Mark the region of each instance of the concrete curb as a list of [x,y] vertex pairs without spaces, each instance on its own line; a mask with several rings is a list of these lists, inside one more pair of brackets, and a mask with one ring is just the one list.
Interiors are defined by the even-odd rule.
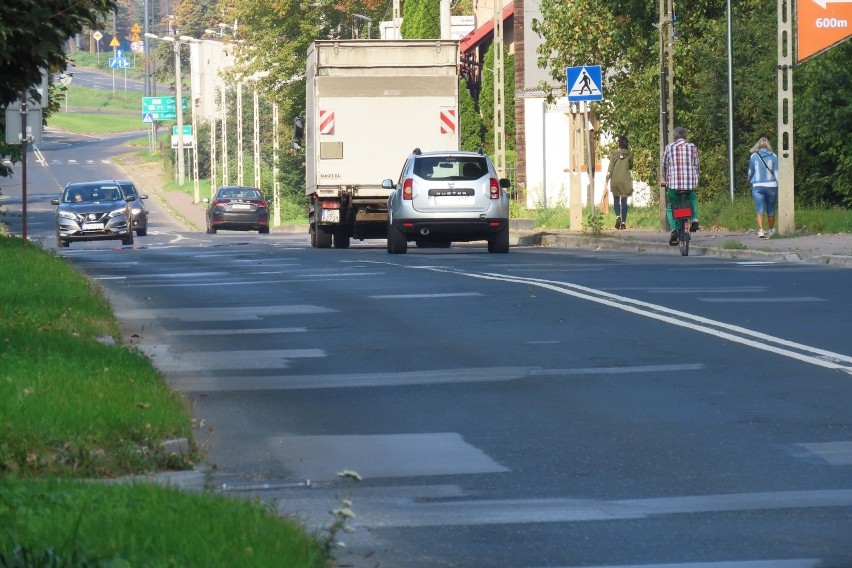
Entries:
[[[579,234],[566,234],[526,231],[518,231],[511,240],[517,246],[535,246],[559,248],[574,248],[590,250],[618,250],[639,253],[670,254],[678,250],[668,245],[665,234],[660,233],[659,240],[653,241],[646,239],[627,239]],[[747,259],[774,262],[825,264],[834,266],[852,267],[852,256],[836,255],[808,254],[790,251],[761,251],[749,249],[725,249],[718,246],[710,247],[692,243],[690,247],[690,256],[713,256],[737,259]]]

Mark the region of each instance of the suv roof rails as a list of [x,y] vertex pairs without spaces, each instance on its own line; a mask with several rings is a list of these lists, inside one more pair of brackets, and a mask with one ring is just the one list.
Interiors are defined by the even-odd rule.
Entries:
[[413,151],[413,154],[417,155],[421,155],[422,153],[421,149],[419,147],[415,147]]
[[484,148],[481,146],[479,146],[477,150],[478,154],[483,155],[485,154]]

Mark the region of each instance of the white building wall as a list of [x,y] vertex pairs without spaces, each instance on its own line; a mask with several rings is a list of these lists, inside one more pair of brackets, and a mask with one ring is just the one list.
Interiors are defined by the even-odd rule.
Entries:
[[[587,162],[585,152],[579,164],[571,165],[571,137],[569,111],[569,105],[566,98],[558,99],[555,104],[547,104],[543,96],[528,95],[523,99],[525,107],[526,151],[527,208],[534,209],[558,206],[568,207],[570,203],[571,175],[573,171],[581,169]],[[602,164],[594,177],[595,185],[595,203],[599,204],[604,192],[606,166]],[[585,207],[587,200],[589,177],[587,172],[580,171],[578,192]]]

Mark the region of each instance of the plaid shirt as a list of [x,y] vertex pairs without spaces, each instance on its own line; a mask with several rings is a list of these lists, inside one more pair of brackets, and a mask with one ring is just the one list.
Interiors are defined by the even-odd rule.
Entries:
[[664,150],[664,175],[666,187],[672,189],[682,189],[693,190],[697,187],[699,180],[699,159],[697,147],[683,139],[679,139],[667,145]]

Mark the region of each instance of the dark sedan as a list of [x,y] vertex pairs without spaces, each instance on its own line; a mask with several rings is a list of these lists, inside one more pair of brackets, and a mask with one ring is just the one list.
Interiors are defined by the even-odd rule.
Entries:
[[207,233],[214,234],[219,230],[237,230],[246,231],[255,230],[261,233],[269,233],[269,208],[268,203],[260,190],[254,187],[236,186],[223,186],[218,189],[212,201],[204,197],[203,202],[208,203],[206,215]]
[[131,214],[131,206],[124,198],[123,193],[114,181],[70,183],[66,186],[61,199],[52,199],[50,204],[57,205],[55,214],[57,247],[68,247],[72,241],[121,240],[123,245],[132,245],[134,241],[130,222]]
[[148,199],[148,195],[138,191],[134,183],[131,180],[121,179],[115,181],[122,191],[125,199],[131,206],[132,226],[137,236],[146,236],[147,234],[149,212],[146,208],[142,200]]

